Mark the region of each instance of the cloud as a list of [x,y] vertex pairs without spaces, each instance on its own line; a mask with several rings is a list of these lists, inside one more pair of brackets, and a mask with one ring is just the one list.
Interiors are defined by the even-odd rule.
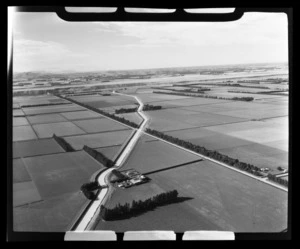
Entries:
[[14,69],[19,70],[31,70],[31,68],[42,70],[47,69],[48,65],[55,67],[68,68],[68,67],[72,68],[72,66],[78,64],[82,59],[86,59],[89,55],[82,53],[78,52],[74,52],[70,50],[65,46],[59,43],[51,41],[43,42],[45,41],[40,41],[24,39],[16,39],[13,43],[13,59]]
[[277,44],[287,42],[287,23],[285,14],[277,13],[278,14],[254,13],[246,13],[240,20],[231,22],[199,23],[192,22],[190,23],[185,22],[171,23],[142,23],[144,22],[137,23],[129,22],[123,23],[117,22],[115,23],[105,24],[105,29],[110,30],[123,36],[135,38],[135,41],[130,44],[117,45],[121,47],[142,47],[175,46],[219,46],[236,44],[237,45],[267,44]]

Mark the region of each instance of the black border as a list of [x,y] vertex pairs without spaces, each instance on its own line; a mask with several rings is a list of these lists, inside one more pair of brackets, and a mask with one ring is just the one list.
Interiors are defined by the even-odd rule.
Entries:
[[[249,2],[246,7],[234,1],[227,1],[227,4],[214,5],[209,3],[202,3],[194,4],[188,3],[174,4],[168,4],[164,3],[156,4],[147,2],[131,3],[127,3],[116,1],[103,1],[100,6],[105,7],[118,7],[117,13],[93,14],[74,14],[66,12],[59,2],[55,7],[52,2],[47,6],[34,6],[36,5],[18,7],[18,11],[25,12],[56,12],[58,16],[68,21],[174,21],[233,21],[239,19],[246,12],[282,12],[287,14],[288,18],[289,64],[289,86],[290,90],[289,105],[289,131],[292,135],[292,115],[293,98],[290,96],[293,95],[293,37],[293,9],[288,0],[284,3],[272,2],[272,8],[269,8],[270,4]],[[13,63],[12,58],[8,66],[7,81],[8,85],[7,96],[8,111],[7,114],[7,146],[7,156],[9,160],[7,162],[7,178],[8,182],[7,187],[7,226],[6,241],[64,241],[64,232],[51,233],[25,232],[12,232],[12,194],[12,183],[12,147],[12,89]],[[237,7],[233,13],[229,14],[191,14],[178,9],[175,13],[165,14],[152,14],[129,13],[124,11],[124,7],[163,8],[177,8],[232,7]],[[288,199],[288,228],[286,232],[280,233],[235,233],[235,240],[292,240],[292,228],[291,218],[292,208],[292,167],[289,168],[290,173]],[[289,165],[292,165],[292,137],[290,134],[289,143]],[[182,241],[182,237],[183,233],[177,233],[176,236],[178,244],[185,243],[192,243],[192,241]],[[64,6],[99,6],[99,4],[89,4],[85,1],[86,4],[64,4]],[[151,241],[150,244],[173,244],[175,241]],[[121,242],[123,237],[123,233],[117,233],[117,241]],[[114,244],[117,242],[105,242],[109,244]],[[131,244],[133,243],[128,241],[125,243]],[[220,245],[220,242],[214,242]]]

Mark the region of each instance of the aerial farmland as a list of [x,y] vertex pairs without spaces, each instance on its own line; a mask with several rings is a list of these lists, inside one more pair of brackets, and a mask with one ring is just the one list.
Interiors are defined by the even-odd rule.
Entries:
[[[289,157],[289,109],[287,73],[282,73],[283,67],[278,66],[276,70],[272,68],[264,75],[255,77],[249,73],[238,78],[229,73],[217,80],[203,79],[203,75],[184,80],[180,77],[170,77],[170,83],[157,77],[157,85],[147,81],[144,86],[122,86],[118,80],[116,86],[110,81],[112,87],[101,90],[96,90],[63,89],[47,94],[17,94],[13,97],[12,126],[13,133],[12,140],[13,156],[12,161],[14,231],[58,232],[74,229],[74,225],[85,219],[84,212],[93,201],[84,196],[81,188],[85,183],[92,182],[109,168],[94,154],[98,153],[115,163],[114,169],[120,172],[130,169],[135,169],[150,180],[140,185],[123,188],[117,183],[113,183],[113,173],[108,173],[106,182],[108,186],[104,207],[111,209],[135,201],[144,201],[148,198],[176,189],[178,193],[177,199],[170,204],[157,207],[134,215],[111,221],[104,221],[99,215],[89,227],[95,230],[113,230],[120,232],[131,230],[172,230],[179,232],[190,230],[215,230],[241,232],[278,232],[287,228],[288,195],[287,186],[281,184],[288,182]],[[210,155],[212,151],[255,168],[257,173],[240,169],[234,164],[227,163]],[[141,104],[150,106],[150,110],[138,110]],[[204,153],[196,150],[197,146],[205,148],[209,153]],[[274,178],[267,178],[270,173]]]

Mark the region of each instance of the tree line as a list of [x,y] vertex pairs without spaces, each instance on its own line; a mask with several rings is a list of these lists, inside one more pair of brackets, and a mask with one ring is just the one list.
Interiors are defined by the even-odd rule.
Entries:
[[284,179],[280,177],[276,177],[276,175],[269,173],[268,175],[268,179],[275,182],[285,186],[288,187],[288,180]]
[[100,163],[104,166],[108,168],[114,166],[114,162],[108,158],[103,154],[102,153],[95,150],[85,145],[84,144],[83,150],[85,151]]
[[91,106],[77,101],[67,97],[63,97],[63,96],[56,94],[58,95],[54,95],[56,96],[65,99],[83,107],[84,107],[98,113],[113,119],[125,124],[134,128],[138,128],[139,126],[139,125],[122,117],[119,117],[113,114],[111,114],[102,110],[96,108]]
[[227,92],[234,93],[239,93],[254,94],[259,94],[268,95],[266,94],[275,95],[281,95],[286,96],[286,94],[284,93],[281,92],[289,92],[287,91],[279,91],[281,90],[274,91],[276,90],[272,91],[267,91],[263,92],[261,91],[257,92],[243,91],[232,90],[228,90]]
[[100,217],[105,220],[109,221],[110,220],[116,220],[126,218],[128,218],[137,214],[150,210],[152,210],[157,207],[160,206],[172,203],[173,202],[177,199],[178,195],[178,194],[177,190],[174,190],[166,192],[157,195],[151,198],[149,198],[143,201],[140,200],[138,201],[133,200],[131,204],[127,203],[123,204],[124,205],[119,204],[115,207],[111,209],[107,208],[103,205],[101,205],[100,213]]
[[74,149],[64,138],[56,136],[57,135],[53,134],[53,137],[56,142],[67,152],[71,152],[75,151]]
[[39,104],[25,105],[21,105],[22,108],[32,107],[36,107],[49,106],[58,105],[69,104],[71,103],[65,102],[61,102],[59,103],[49,103]]
[[136,112],[138,108],[139,107],[135,107],[133,108],[124,108],[116,109],[115,112],[116,114],[129,113]]
[[237,87],[244,88],[242,87],[247,88],[251,88],[266,89],[270,89],[269,87],[263,86],[248,86],[242,85],[238,83],[234,83],[232,84],[213,84],[211,85],[224,86],[228,86]]
[[143,107],[143,111],[145,111],[158,110],[162,109],[162,106],[157,106],[159,105],[156,106],[148,104],[145,104]]
[[85,183],[82,185],[80,189],[82,192],[86,197],[87,198],[91,200],[94,200],[96,197],[96,193],[95,195],[94,191],[100,188],[99,183],[96,181],[92,181],[94,182]]
[[124,181],[128,179],[129,178],[117,170],[113,169],[111,173],[112,173],[111,181],[110,182],[112,183]]
[[186,93],[184,92],[189,93],[200,93],[204,94],[206,90],[204,90],[200,88],[198,89],[196,90],[198,91],[195,91],[191,89],[185,89],[179,90],[181,89],[172,89],[173,92]]
[[160,138],[188,149],[200,154],[211,158],[224,163],[230,166],[234,167],[252,174],[258,176],[262,176],[260,169],[260,168],[251,164],[243,162],[241,162],[237,159],[232,158],[226,155],[224,155],[214,150],[209,150],[202,146],[196,145],[191,143],[169,135],[163,133],[159,131],[153,130],[148,128],[147,127],[146,132],[152,135]]
[[199,97],[206,98],[219,99],[226,100],[243,101],[252,101],[255,99],[252,97],[238,97],[228,98],[215,96],[207,95],[195,95],[196,93],[196,91],[194,95],[192,94],[183,93],[175,92],[169,92],[153,91],[153,93],[162,94],[177,95],[184,96]]

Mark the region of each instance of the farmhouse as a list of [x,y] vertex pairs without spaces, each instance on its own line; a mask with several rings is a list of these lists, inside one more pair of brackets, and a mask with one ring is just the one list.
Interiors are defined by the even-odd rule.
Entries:
[[148,182],[150,179],[147,177],[143,175],[137,171],[133,169],[129,169],[121,172],[120,173],[126,177],[126,180],[119,183],[118,186],[119,187],[123,188],[127,188],[132,186],[137,185]]

